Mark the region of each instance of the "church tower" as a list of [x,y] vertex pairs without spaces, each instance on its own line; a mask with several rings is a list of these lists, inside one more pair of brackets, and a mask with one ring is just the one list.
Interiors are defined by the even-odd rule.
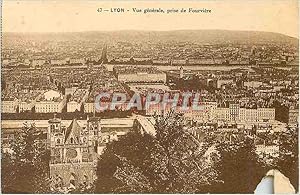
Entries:
[[[52,185],[76,189],[80,184],[84,184],[88,185],[92,184],[96,177],[96,170],[97,152],[98,136],[100,133],[100,119],[96,118],[89,119],[87,125],[74,119],[67,128],[63,126],[60,119],[55,118],[49,120],[49,125],[48,129],[50,144],[51,159],[50,162],[50,176],[52,181]],[[57,184],[58,180],[60,184]]]
[[88,116],[87,121],[87,127],[89,134],[89,146],[93,146],[96,152],[98,153],[98,146],[101,142],[101,121],[99,117],[93,117],[89,118]]
[[65,127],[62,126],[61,122],[62,121],[54,116],[54,118],[49,120],[48,123],[48,130],[47,137],[48,143],[50,147],[54,147],[57,144],[61,144],[63,142],[64,136]]

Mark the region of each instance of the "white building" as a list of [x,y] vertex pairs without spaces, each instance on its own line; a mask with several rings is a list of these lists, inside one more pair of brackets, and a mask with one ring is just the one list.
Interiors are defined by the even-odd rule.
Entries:
[[84,105],[84,113],[94,113],[95,111],[95,102],[85,102]]
[[257,109],[258,113],[257,115],[258,119],[259,120],[275,120],[275,108],[259,108]]
[[27,101],[23,101],[19,102],[18,107],[19,105],[19,112],[26,111],[31,111],[32,109],[35,105],[35,100],[29,100]]
[[216,120],[231,122],[250,122],[269,121],[274,121],[275,119],[275,108],[260,108],[254,109],[246,108],[242,108],[237,104],[230,104],[229,108],[224,108],[220,107],[216,108],[215,112],[214,112],[216,116]]
[[50,90],[46,92],[36,101],[35,108],[35,112],[38,113],[55,113],[53,112],[61,113],[63,109],[66,104],[66,95],[65,97],[60,94],[59,92],[52,90]]
[[1,103],[1,113],[16,113],[16,111],[18,103],[17,99],[9,99],[5,100],[2,100]]
[[231,117],[230,116],[230,109],[228,108],[218,107],[216,110],[216,119],[220,121],[230,121]]

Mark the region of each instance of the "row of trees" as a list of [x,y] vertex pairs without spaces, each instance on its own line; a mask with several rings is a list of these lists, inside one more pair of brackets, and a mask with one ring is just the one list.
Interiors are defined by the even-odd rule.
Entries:
[[[156,136],[134,132],[130,132],[116,141],[109,143],[98,161],[97,172],[97,178],[92,189],[77,189],[76,193],[197,193],[253,193],[255,188],[268,170],[272,168],[277,168],[290,179],[293,185],[297,188],[298,178],[298,141],[296,135],[292,132],[282,135],[281,144],[285,151],[281,158],[277,159],[273,165],[267,165],[259,160],[255,152],[255,147],[252,140],[246,139],[238,144],[220,144],[213,135],[204,135],[201,143],[184,129],[182,118],[175,114],[170,114],[166,117],[156,119]],[[50,192],[49,167],[49,153],[39,138],[41,133],[32,125],[25,124],[22,132],[17,134],[11,146],[13,150],[12,154],[2,153],[2,193],[37,193]]]

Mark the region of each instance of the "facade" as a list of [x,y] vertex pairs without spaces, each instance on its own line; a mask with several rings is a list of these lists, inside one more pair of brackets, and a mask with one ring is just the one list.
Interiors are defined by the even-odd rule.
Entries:
[[74,101],[69,101],[67,104],[67,112],[70,112],[81,111],[81,107],[82,103]]
[[35,112],[38,113],[61,113],[63,109],[66,104],[66,98],[64,98],[57,101],[37,101],[35,105]]
[[[245,115],[243,119],[240,121],[253,122],[257,122],[258,120],[258,114],[257,109],[250,109],[244,108],[244,109],[242,108],[241,110],[244,110]],[[241,111],[242,113],[244,112],[242,111]]]
[[218,107],[216,110],[216,119],[220,121],[230,121],[230,112],[229,108]]
[[76,188],[79,184],[91,184],[96,178],[95,174],[97,161],[97,145],[100,138],[101,131],[100,120],[99,118],[92,118],[87,121],[87,126],[85,127],[81,126],[75,118],[67,128],[63,126],[60,119],[55,118],[50,120],[49,119],[48,136],[48,140],[50,147],[51,156],[50,165],[50,175],[52,183],[56,187]]
[[269,121],[274,121],[275,119],[275,108],[256,108],[258,109],[242,108],[238,105],[240,104],[231,104],[230,103],[229,108],[224,108],[220,107],[216,108],[216,120],[231,122],[250,122]]
[[59,92],[52,90],[45,92],[43,95],[38,98],[35,104],[35,112],[38,113],[61,113],[66,104],[66,96],[62,96]]
[[289,109],[288,118],[288,124],[292,125],[297,124],[298,124],[298,119],[299,113],[298,109]]
[[258,120],[275,120],[275,108],[259,108],[257,109],[258,115],[257,113]]
[[1,112],[4,113],[16,113],[17,109],[17,100],[2,100],[1,103]]
[[83,106],[84,104],[84,113],[94,113],[95,111],[95,102],[84,102]]
[[238,104],[231,104],[229,105],[230,117],[230,121],[235,121],[239,120],[239,114],[240,116],[239,112],[240,110],[240,105]]
[[26,111],[31,111],[35,105],[35,100],[30,100],[32,101],[25,101],[19,102],[18,107],[19,105],[19,112]]

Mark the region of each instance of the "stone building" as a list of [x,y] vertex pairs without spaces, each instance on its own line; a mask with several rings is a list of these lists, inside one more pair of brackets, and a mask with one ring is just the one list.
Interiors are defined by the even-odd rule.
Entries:
[[63,126],[61,120],[56,118],[48,120],[48,137],[47,139],[49,143],[51,155],[50,165],[50,175],[53,188],[64,188],[73,189],[82,184],[90,185],[96,178],[96,173],[98,142],[101,136],[101,132],[100,119],[95,117],[88,119],[86,126],[81,124],[75,118],[68,127]]

